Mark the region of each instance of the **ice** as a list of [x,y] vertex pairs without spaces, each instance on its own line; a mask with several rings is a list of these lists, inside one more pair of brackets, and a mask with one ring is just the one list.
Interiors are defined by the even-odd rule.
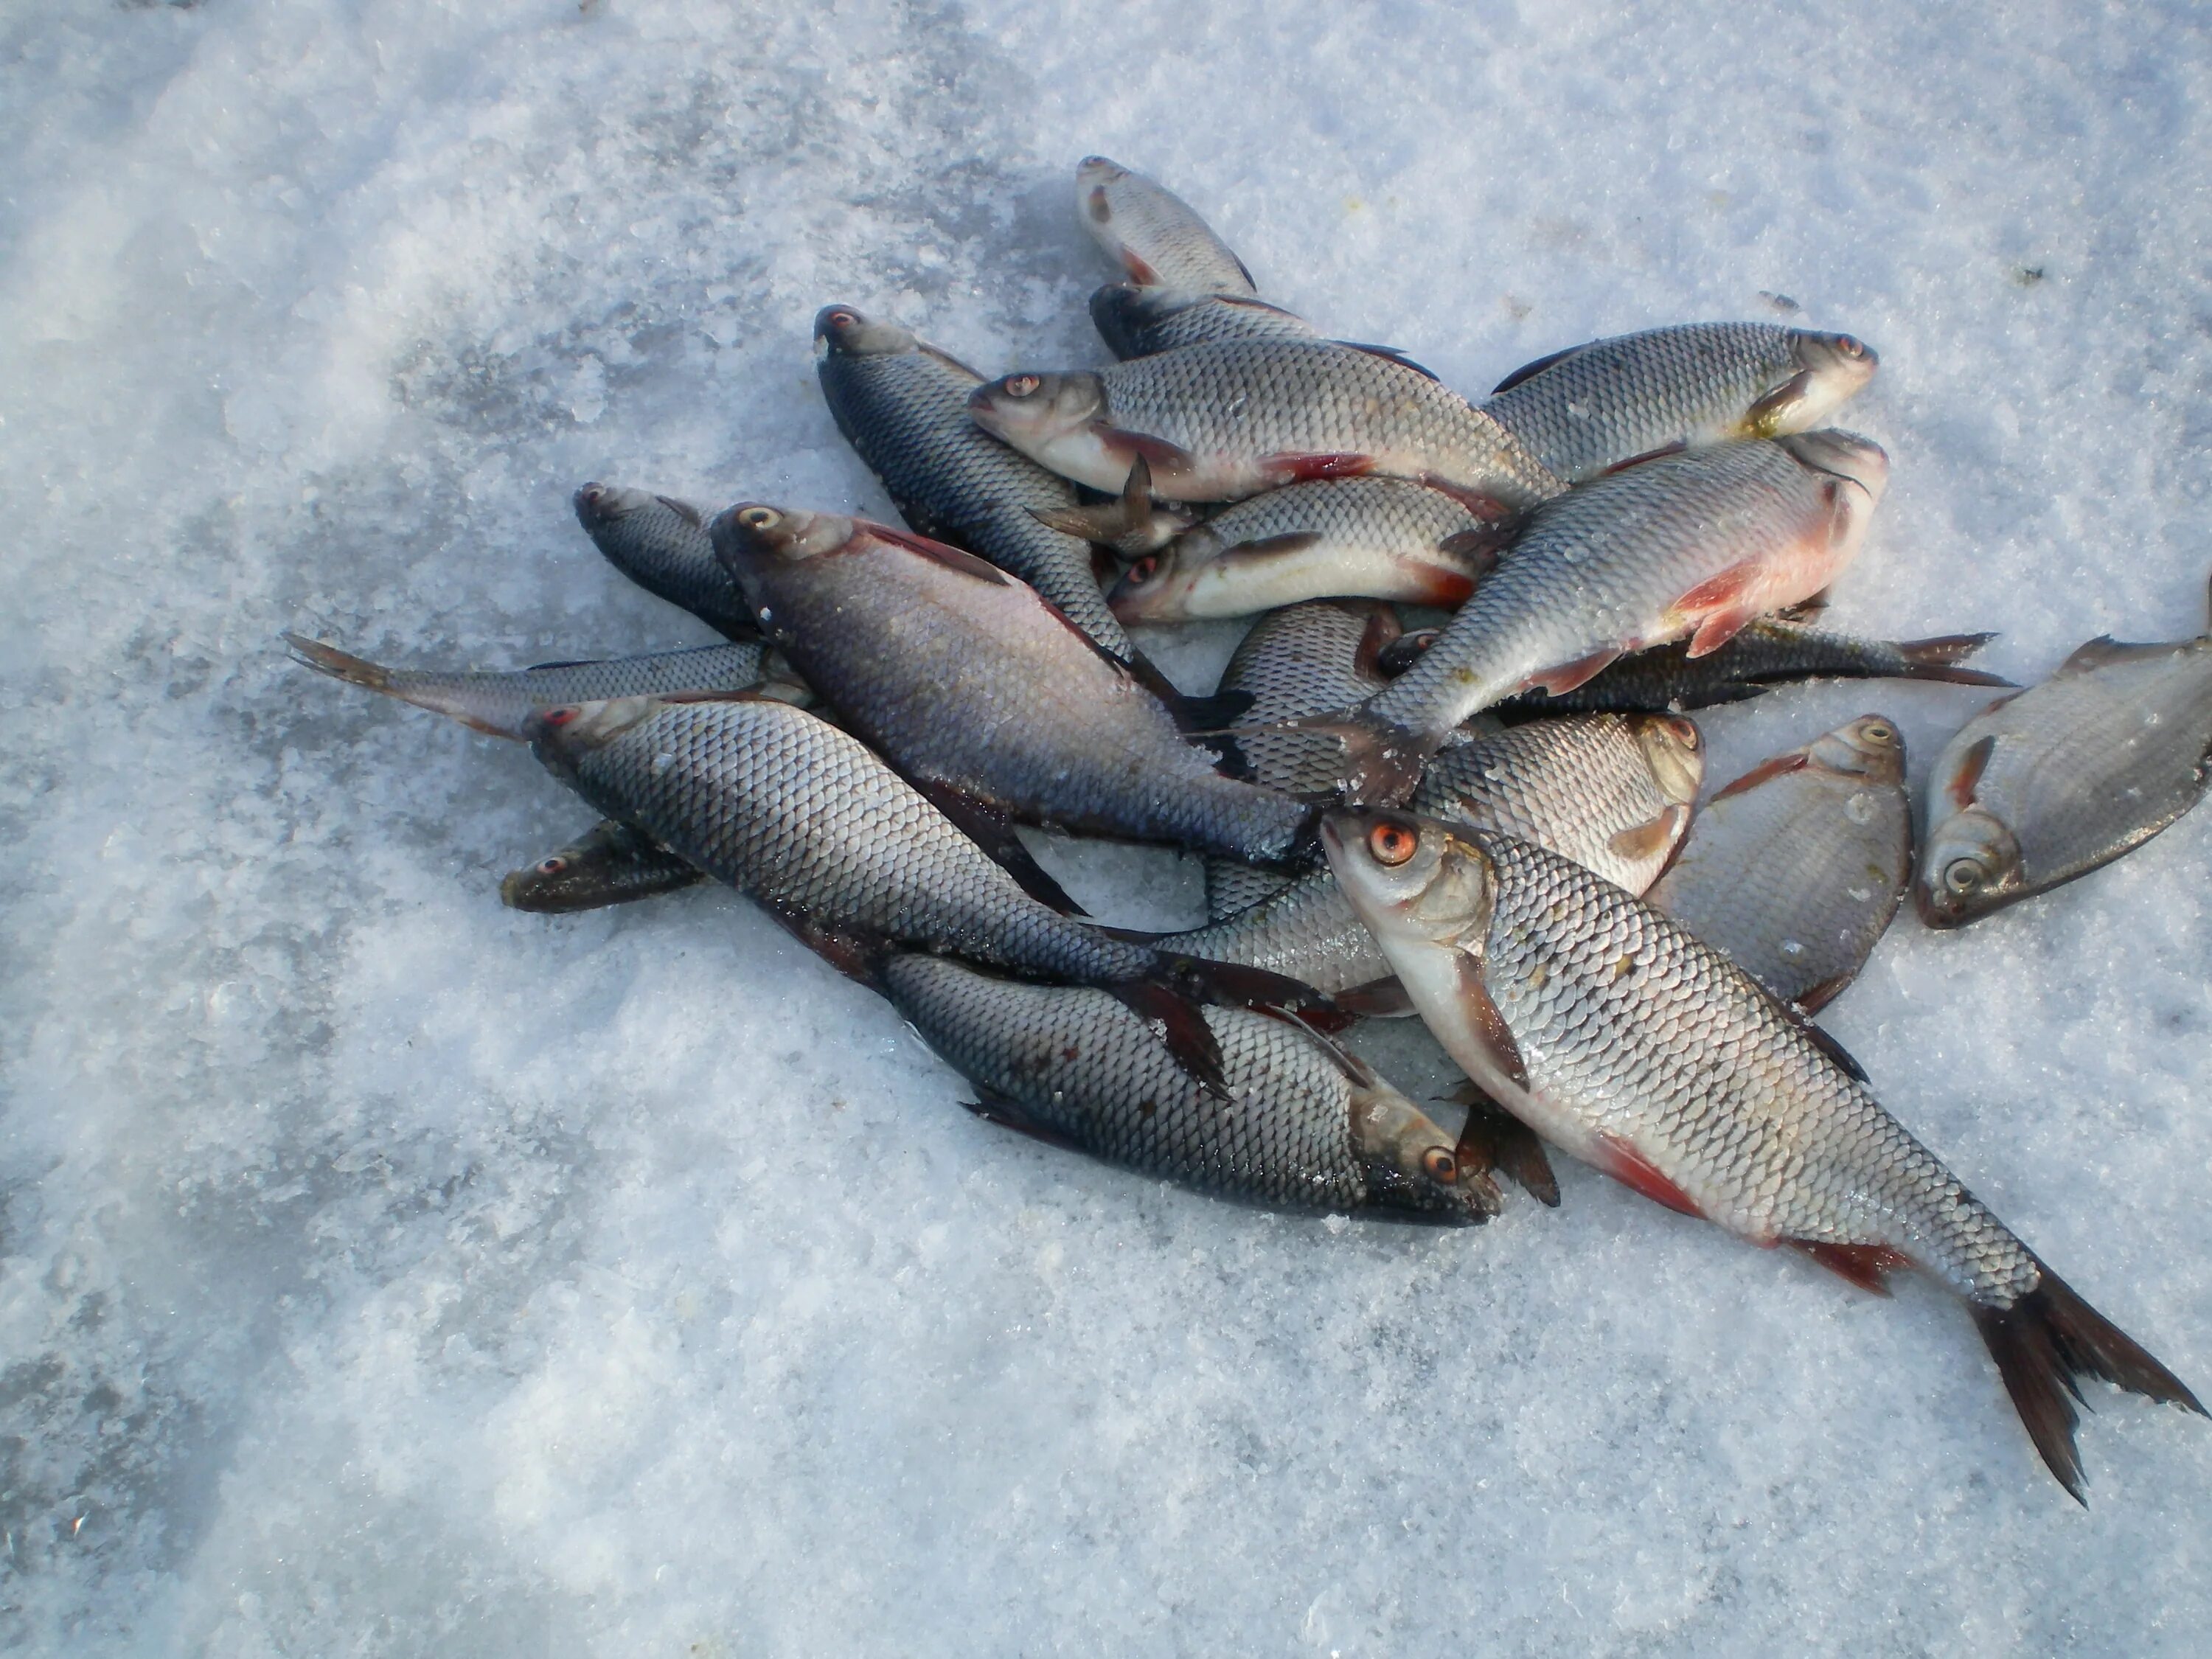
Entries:
[[[1864,335],[1884,368],[1848,418],[1892,447],[1894,478],[1835,617],[1893,638],[1996,626],[1990,666],[2033,678],[2092,634],[2174,639],[2199,629],[2211,549],[2211,50],[2202,7],[1333,6],[500,3],[64,1],[0,14],[0,500],[13,542],[0,628],[0,1647],[52,1654],[2201,1653],[2212,1618],[2212,1431],[2093,1387],[2085,1515],[2040,1470],[1962,1310],[1922,1284],[1882,1303],[1564,1168],[1565,1203],[1464,1234],[1291,1219],[1215,1204],[997,1132],[890,1013],[726,893],[556,921],[502,910],[495,880],[590,821],[521,751],[292,667],[276,635],[295,627],[386,661],[497,665],[701,641],[704,631],[617,578],[569,519],[568,490],[596,477],[687,496],[885,508],[814,391],[808,319],[833,299],[890,313],[985,371],[1097,362],[1082,301],[1108,273],[1072,215],[1073,163],[1096,150],[1158,175],[1211,216],[1275,298],[1344,336],[1400,344],[1463,389],[1589,336],[1680,319],[1790,315]],[[1903,921],[1828,1018],[1893,1108],[2082,1292],[2197,1386],[2212,1382],[2212,812],[2107,871],[1951,936]],[[1786,692],[1710,718],[1715,783],[1871,708],[1899,720],[1921,767],[1984,693],[1885,684]],[[1072,880],[1117,921],[1195,920],[1194,872],[1153,855],[1087,848]],[[1373,1043],[1416,1093],[1446,1077],[1405,1024]],[[1235,639],[1212,628],[1170,654],[1197,686]]]

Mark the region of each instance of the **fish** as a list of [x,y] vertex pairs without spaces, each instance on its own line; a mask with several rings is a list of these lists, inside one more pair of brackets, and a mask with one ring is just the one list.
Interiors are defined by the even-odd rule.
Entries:
[[1040,514],[1075,509],[1078,497],[1071,483],[979,430],[968,416],[966,398],[982,377],[895,323],[869,317],[849,305],[831,305],[819,311],[813,325],[817,380],[840,430],[881,482],[900,514],[918,534],[961,546],[1032,586],[1103,649],[1124,661],[1134,661],[1135,649],[1105,602],[1086,543],[1040,522]]
[[[1462,825],[1491,829],[1532,840],[1634,893],[1644,892],[1667,866],[1688,830],[1703,772],[1703,741],[1695,723],[1681,716],[1598,714],[1535,721],[1481,735],[1443,750],[1431,763],[1413,800],[1415,811]],[[1182,952],[1265,969],[1327,993],[1340,1012],[1374,1014],[1410,1012],[1393,986],[1394,970],[1329,870],[1312,872],[1243,912],[1160,942]]]
[[1297,314],[1251,295],[1116,283],[1096,289],[1088,304],[1091,316],[1100,337],[1117,358],[1126,360],[1191,345],[1234,339],[1313,339],[1318,331]]
[[1500,519],[1563,493],[1567,487],[1496,422],[1437,381],[1393,356],[1333,342],[1243,339],[1193,345],[1087,372],[1011,374],[972,392],[969,411],[978,425],[1054,471],[1108,494],[1121,491],[1134,459],[1148,462],[1155,495],[1170,501],[1234,501],[1298,481],[1373,474],[1413,478],[1458,492],[1480,513]]
[[[1996,674],[1958,665],[1997,635],[1984,632],[1899,641],[1864,639],[1820,628],[1793,615],[1756,618],[1716,651],[1692,661],[1686,641],[1626,655],[1580,686],[1555,696],[1539,690],[1523,693],[1493,706],[1501,716],[1549,715],[1573,712],[1686,710],[1756,698],[1778,684],[1819,678],[1898,678],[2004,688],[2014,684]],[[1441,629],[1407,631],[1376,656],[1377,672],[1395,678],[1434,643]]]
[[1574,690],[1627,653],[1686,638],[1688,660],[1712,654],[1755,617],[1812,599],[1856,556],[1888,476],[1885,452],[1856,434],[1826,431],[1749,441],[1657,459],[1588,484],[1538,510],[1435,643],[1340,731],[1346,741],[1346,785],[1352,799],[1378,803],[1404,799],[1421,765],[1469,715],[1534,688],[1556,696]]
[[791,682],[773,652],[758,640],[627,658],[556,663],[509,672],[444,672],[390,669],[294,632],[282,635],[294,660],[329,677],[443,714],[484,734],[521,742],[530,714],[562,704],[629,696],[745,690],[773,683],[787,700],[805,701],[805,690]]
[[1085,157],[1077,167],[1078,216],[1106,255],[1135,284],[1222,294],[1252,295],[1257,289],[1243,263],[1185,202],[1153,180],[1101,155]]
[[1477,1224],[1498,1212],[1499,1191],[1483,1169],[1460,1164],[1455,1137],[1369,1066],[1292,1023],[1244,1010],[1208,1009],[1203,1015],[1218,1045],[1226,1097],[1208,1096],[1173,1065],[1142,1020],[1108,994],[1094,989],[1020,984],[933,956],[894,955],[880,969],[883,992],[931,1048],[976,1087],[979,1115],[1114,1164],[1218,1196],[1285,1210],[1344,1213],[1375,1211],[1404,1219]]
[[[716,550],[753,605],[763,630],[851,728],[971,832],[1003,844],[1010,819],[1298,867],[1311,861],[1315,806],[1219,774],[1213,757],[1186,742],[1173,710],[1025,584],[969,553],[864,520],[741,502],[712,521]],[[1200,703],[1182,712],[1202,728],[1220,725]]]
[[2212,635],[2171,643],[2126,643],[2100,636],[2075,650],[2049,680],[1996,702],[1962,727],[1939,754],[1927,784],[1927,832],[1915,887],[1916,906],[1929,927],[1955,927],[2095,870],[2152,838],[2196,805],[2212,780]]
[[1890,1271],[1923,1270],[1965,1300],[2035,1446],[2053,1475],[2079,1500],[2083,1480],[2074,1439],[2079,1377],[2089,1374],[2202,1414],[2197,1397],[2166,1368],[2077,1296],[1880,1104],[1860,1069],[1826,1034],[1676,922],[1575,862],[1504,833],[1453,827],[1395,811],[1332,812],[1322,830],[1332,868],[1431,1031],[1480,1090],[1544,1139],[1650,1198],[1762,1246],[1790,1244],[1856,1284],[1878,1290]]
[[1577,483],[1651,455],[1735,439],[1778,436],[1814,428],[1871,382],[1878,367],[1876,353],[1852,336],[1754,323],[1705,323],[1666,327],[1599,340],[1540,359],[1509,376],[1481,405],[1559,476]]
[[1912,874],[1912,817],[1904,783],[1905,750],[1900,730],[1888,717],[1869,714],[1761,764],[1723,788],[1705,806],[1672,865],[1647,894],[1649,902],[1727,955],[1778,998],[1814,1013],[1852,982],[1897,911]]
[[1317,599],[1360,597],[1456,608],[1496,559],[1504,540],[1495,524],[1476,514],[1455,495],[1413,482],[1386,477],[1353,477],[1289,485],[1237,503],[1137,560],[1109,592],[1110,608],[1124,624],[1238,617]]
[[605,558],[639,586],[691,613],[732,640],[749,641],[758,637],[755,620],[714,558],[702,511],[687,502],[634,488],[591,482],[575,490],[571,501],[578,520]]
[[705,872],[629,824],[605,818],[577,840],[525,868],[508,872],[501,884],[501,902],[514,909],[544,914],[568,914],[627,902],[691,886],[708,879]]
[[856,738],[788,703],[741,696],[692,701],[631,697],[557,708],[532,714],[527,732],[539,763],[603,814],[623,822],[757,902],[835,966],[868,983],[870,961],[890,945],[923,948],[1046,980],[1107,989],[1160,1030],[1176,1058],[1210,1089],[1223,1089],[1218,1046],[1196,1011],[1197,1001],[1222,1000],[1327,1010],[1326,1000],[1278,977],[1234,965],[1197,963],[1137,939],[1114,938],[1040,902]]

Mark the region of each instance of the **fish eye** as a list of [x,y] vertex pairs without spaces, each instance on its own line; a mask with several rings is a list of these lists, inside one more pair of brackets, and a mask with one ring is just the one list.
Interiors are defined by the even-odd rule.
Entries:
[[1863,735],[1870,741],[1885,744],[1893,741],[1895,735],[1893,729],[1886,723],[1874,722],[1867,725],[1862,728]]
[[562,873],[567,866],[566,860],[558,856],[549,856],[536,866],[537,872],[543,876],[550,877]]
[[1418,836],[1413,829],[1401,823],[1386,821],[1374,825],[1368,836],[1369,850],[1376,861],[1386,867],[1398,867],[1411,859],[1418,847]]
[[754,506],[744,509],[737,515],[739,524],[749,529],[758,531],[767,530],[781,521],[781,515],[774,509],[764,506]]
[[1972,892],[1982,884],[1983,872],[1972,860],[1960,859],[1954,861],[1946,867],[1943,877],[1946,886],[1955,892]]
[[1867,354],[1866,347],[1854,337],[1845,334],[1834,336],[1833,345],[1839,354],[1849,358],[1856,359],[1864,357]]
[[849,311],[840,309],[831,313],[826,319],[828,325],[841,330],[856,325],[860,320],[856,314]]
[[1441,1184],[1455,1184],[1458,1171],[1455,1158],[1452,1152],[1442,1147],[1431,1147],[1422,1154],[1421,1165],[1424,1173],[1431,1179]]
[[1702,740],[1700,731],[1693,721],[1681,717],[1671,717],[1665,721],[1666,730],[1686,749],[1693,752],[1700,748]]
[[1010,396],[1016,398],[1025,398],[1034,394],[1041,385],[1040,378],[1035,374],[1023,374],[1009,377],[1003,383],[1005,392]]
[[563,727],[574,721],[580,716],[580,709],[574,706],[562,706],[544,711],[539,717],[543,725],[556,729]]
[[1132,566],[1127,574],[1127,579],[1133,586],[1140,586],[1149,583],[1158,573],[1159,562],[1156,556],[1147,556]]

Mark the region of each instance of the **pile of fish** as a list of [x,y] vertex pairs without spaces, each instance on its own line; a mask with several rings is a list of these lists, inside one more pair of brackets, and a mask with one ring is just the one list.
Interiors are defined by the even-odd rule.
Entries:
[[[1123,276],[1091,302],[1113,365],[986,379],[899,325],[838,303],[815,319],[818,380],[840,428],[885,488],[906,526],[757,501],[709,513],[641,489],[586,483],[574,498],[582,527],[617,568],[722,633],[721,646],[494,674],[393,670],[289,635],[301,662],[531,747],[604,821],[502,884],[514,908],[571,912],[720,879],[754,899],[835,966],[879,992],[975,1089],[981,1115],[1115,1163],[1262,1206],[1480,1223],[1502,1208],[1501,1176],[1556,1205],[1547,1145],[1760,1246],[1789,1245],[1866,1289],[1917,1268],[1964,1299],[2043,1461],[2078,1499],[2075,1410],[2084,1375],[2202,1413],[2185,1385],[2076,1295],[1880,1104],[1865,1073],[1810,1017],[1856,975],[1911,886],[1928,926],[1954,927],[2094,869],[2158,833],[2203,793],[2212,741],[2212,641],[2082,646],[2046,684],[2005,694],[1956,735],[1936,765],[1917,865],[1899,726],[1876,714],[1796,744],[1698,804],[1705,757],[1692,710],[1809,677],[2008,683],[1962,665],[1988,634],[1889,643],[1824,629],[1817,602],[1856,555],[1887,482],[1884,451],[1824,422],[1876,374],[1876,354],[1850,337],[1750,322],[1664,327],[1560,351],[1470,400],[1391,349],[1339,342],[1260,295],[1244,265],[1183,202],[1150,179],[1095,157],[1078,169],[1079,213]],[[1019,826],[1176,848],[1205,858],[1211,922],[1180,935],[1138,935],[1086,918],[1030,853]],[[1417,1014],[1469,1080],[1455,1102],[1417,1103],[1340,1043],[1354,1020]],[[1127,626],[1256,616],[1212,696],[1185,696],[1146,660]]]

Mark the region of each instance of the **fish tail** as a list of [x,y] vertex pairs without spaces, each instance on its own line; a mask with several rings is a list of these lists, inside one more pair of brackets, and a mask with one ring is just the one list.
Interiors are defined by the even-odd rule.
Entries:
[[1028,509],[1031,516],[1047,527],[1132,557],[1155,550],[1186,526],[1181,518],[1157,512],[1151,498],[1151,472],[1148,462],[1140,455],[1134,460],[1121,495],[1115,500],[1091,506]]
[[297,633],[288,631],[281,635],[294,660],[327,676],[387,695],[396,695],[392,672],[380,665]]
[[289,632],[282,635],[295,660],[326,675],[446,716],[479,732],[514,741],[525,740],[520,712],[503,705],[501,699],[471,695],[465,682],[436,684],[433,677],[393,671],[302,635]]
[[1335,799],[1348,805],[1391,807],[1411,797],[1437,743],[1411,731],[1357,712],[1333,719],[1285,721],[1285,726],[1334,736],[1342,750],[1334,786]]
[[2081,1398],[2077,1378],[2095,1375],[2123,1389],[2204,1415],[2204,1408],[2188,1388],[2151,1354],[2084,1301],[2040,1262],[2040,1279],[2036,1287],[2003,1309],[1975,1304],[1973,1316],[2026,1428],[2048,1468],[2073,1497],[2086,1506],[2081,1471],[2074,1437]]
[[1906,665],[1905,671],[1896,677],[1966,684],[2010,687],[2014,684],[1993,673],[1957,666],[1996,636],[1994,633],[1984,632],[1932,637],[1900,643],[1896,649]]
[[1297,980],[1259,967],[1170,954],[1163,957],[1166,978],[1177,993],[1191,1001],[1227,1006],[1326,1014],[1336,1012],[1333,1000]]

